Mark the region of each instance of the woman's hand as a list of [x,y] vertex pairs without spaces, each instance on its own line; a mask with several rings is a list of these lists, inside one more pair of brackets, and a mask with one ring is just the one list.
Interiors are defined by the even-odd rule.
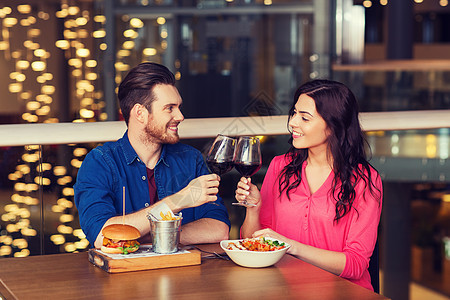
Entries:
[[253,233],[252,237],[269,237],[288,244],[291,246],[286,252],[302,260],[339,276],[344,270],[346,262],[346,255],[342,252],[327,250],[304,244],[294,240],[292,240],[268,228],[258,230]]
[[[236,200],[241,203],[246,200],[248,203],[257,205],[256,206],[256,207],[260,206],[261,201],[261,197],[260,193],[258,189],[255,185],[251,183],[251,178],[242,177],[238,183],[235,195]],[[247,208],[252,208],[252,206],[248,206]]]
[[289,254],[293,247],[292,247],[294,243],[297,243],[295,241],[291,240],[280,234],[276,232],[271,229],[267,228],[266,228],[254,232],[252,236],[253,237],[255,238],[260,237],[269,237],[277,240],[291,245],[291,248],[288,249],[287,254],[288,252]]

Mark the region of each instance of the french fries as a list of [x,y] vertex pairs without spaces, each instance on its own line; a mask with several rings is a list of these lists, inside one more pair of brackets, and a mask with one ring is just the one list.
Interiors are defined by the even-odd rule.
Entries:
[[168,211],[165,215],[161,210],[160,215],[162,219],[160,220],[165,221],[170,221],[179,219],[178,217],[174,216],[169,212]]

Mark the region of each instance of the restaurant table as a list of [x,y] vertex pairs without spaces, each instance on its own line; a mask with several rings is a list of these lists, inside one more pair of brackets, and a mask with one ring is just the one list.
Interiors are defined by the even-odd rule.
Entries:
[[[232,262],[214,255],[202,253],[202,261],[199,265],[110,274],[88,262],[88,252],[34,256],[23,258],[8,258],[0,259],[0,293],[4,299],[170,299],[276,299],[387,299],[382,296],[286,254],[275,266],[263,268],[247,268],[239,266]],[[217,243],[197,246],[204,251],[223,253]]]

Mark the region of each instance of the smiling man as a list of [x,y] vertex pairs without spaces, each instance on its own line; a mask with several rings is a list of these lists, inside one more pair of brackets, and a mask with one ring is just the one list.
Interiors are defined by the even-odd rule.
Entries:
[[[128,128],[123,137],[115,142],[109,142],[92,150],[86,157],[78,173],[75,189],[75,201],[79,214],[80,224],[92,246],[98,248],[102,246],[103,237],[100,231],[107,225],[124,222],[137,228],[143,237],[140,242],[150,242],[150,228],[147,216],[151,209],[159,205],[166,205],[174,212],[182,212],[183,217],[180,240],[181,244],[212,243],[228,238],[230,224],[227,212],[222,200],[217,196],[220,177],[214,174],[210,174],[199,151],[187,145],[179,143],[178,125],[185,119],[181,111],[182,100],[175,85],[174,75],[164,66],[147,62],[139,65],[131,70],[120,84],[118,94],[121,110]],[[123,200],[125,196],[125,216],[123,217]]]

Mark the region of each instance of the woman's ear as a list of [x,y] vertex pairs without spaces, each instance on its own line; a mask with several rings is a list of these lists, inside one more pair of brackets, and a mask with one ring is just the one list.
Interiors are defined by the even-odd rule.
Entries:
[[332,133],[331,128],[330,130],[327,126],[326,132],[326,136],[329,137]]

